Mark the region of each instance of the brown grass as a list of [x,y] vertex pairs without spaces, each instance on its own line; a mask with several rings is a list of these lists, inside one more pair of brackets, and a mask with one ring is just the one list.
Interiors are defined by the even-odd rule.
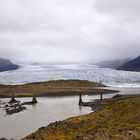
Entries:
[[40,128],[38,131],[23,139],[24,140],[125,140],[123,139],[132,140],[139,140],[140,138],[140,97],[129,97],[131,98],[126,98],[120,99],[112,100],[104,107],[98,111],[94,113],[91,113],[87,115],[84,115],[68,119],[64,121],[52,123],[49,126]]
[[84,80],[58,80],[56,81],[40,82],[36,83],[32,83],[21,85],[11,86],[13,85],[0,85],[0,96],[11,96],[11,95],[14,91],[15,88],[15,96],[23,97],[24,96],[32,96],[32,94],[36,94],[38,96],[48,96],[55,95],[53,96],[60,95],[77,95],[81,93],[84,94],[96,94],[101,92],[106,93],[111,93],[115,91],[100,89],[100,87],[105,87],[105,85],[98,83],[88,81]]

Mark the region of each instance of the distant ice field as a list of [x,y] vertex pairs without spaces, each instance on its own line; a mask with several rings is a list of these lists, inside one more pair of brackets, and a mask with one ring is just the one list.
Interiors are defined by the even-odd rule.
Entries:
[[52,80],[67,79],[76,79],[87,80],[97,82],[103,81],[102,82],[105,84],[109,86],[118,87],[125,87],[136,88],[140,87],[140,72],[136,72],[120,71],[107,68],[99,68],[93,65],[89,64],[59,64],[55,65],[43,64],[41,65],[21,65],[20,69],[12,71],[2,72],[0,72],[0,83],[3,84],[21,84],[35,82],[39,82]]

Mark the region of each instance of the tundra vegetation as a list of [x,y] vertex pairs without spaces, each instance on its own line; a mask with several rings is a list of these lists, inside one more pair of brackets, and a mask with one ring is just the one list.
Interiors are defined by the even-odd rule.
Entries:
[[24,140],[76,140],[120,140],[129,139],[136,140],[140,139],[140,96],[135,97],[133,96],[134,97],[118,98],[112,99],[107,102],[108,103],[97,111],[89,114],[76,117],[70,118],[66,120],[53,123],[52,123],[46,127],[43,127],[39,129],[39,130],[23,139]]

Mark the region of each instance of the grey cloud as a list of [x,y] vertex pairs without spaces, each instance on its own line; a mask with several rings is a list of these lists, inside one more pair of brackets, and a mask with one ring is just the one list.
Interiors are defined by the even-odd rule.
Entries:
[[93,5],[93,9],[94,7],[97,11],[102,13],[103,14],[107,14],[118,17],[120,19],[124,21],[134,22],[133,21],[133,20],[136,21],[140,19],[139,12],[140,14],[140,1],[138,0],[122,0],[124,1],[120,0],[105,0],[107,1],[102,0],[98,1],[99,0],[94,0]]
[[110,0],[85,0],[70,0],[50,0],[0,0],[0,57],[6,57],[12,59],[16,61],[34,61],[57,62],[80,62],[84,63],[97,61],[103,59],[116,59],[128,57],[134,57],[139,55],[140,49],[140,43],[139,39],[140,33],[140,22],[139,15],[140,11],[139,4],[140,2],[137,0],[123,0],[125,1],[117,0],[118,1]]

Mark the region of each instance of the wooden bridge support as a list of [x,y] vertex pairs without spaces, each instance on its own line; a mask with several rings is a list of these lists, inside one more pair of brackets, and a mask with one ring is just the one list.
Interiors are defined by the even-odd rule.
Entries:
[[80,93],[79,98],[79,105],[83,105],[82,96]]
[[36,98],[36,94],[33,94],[32,104],[33,102],[33,104],[38,103]]

